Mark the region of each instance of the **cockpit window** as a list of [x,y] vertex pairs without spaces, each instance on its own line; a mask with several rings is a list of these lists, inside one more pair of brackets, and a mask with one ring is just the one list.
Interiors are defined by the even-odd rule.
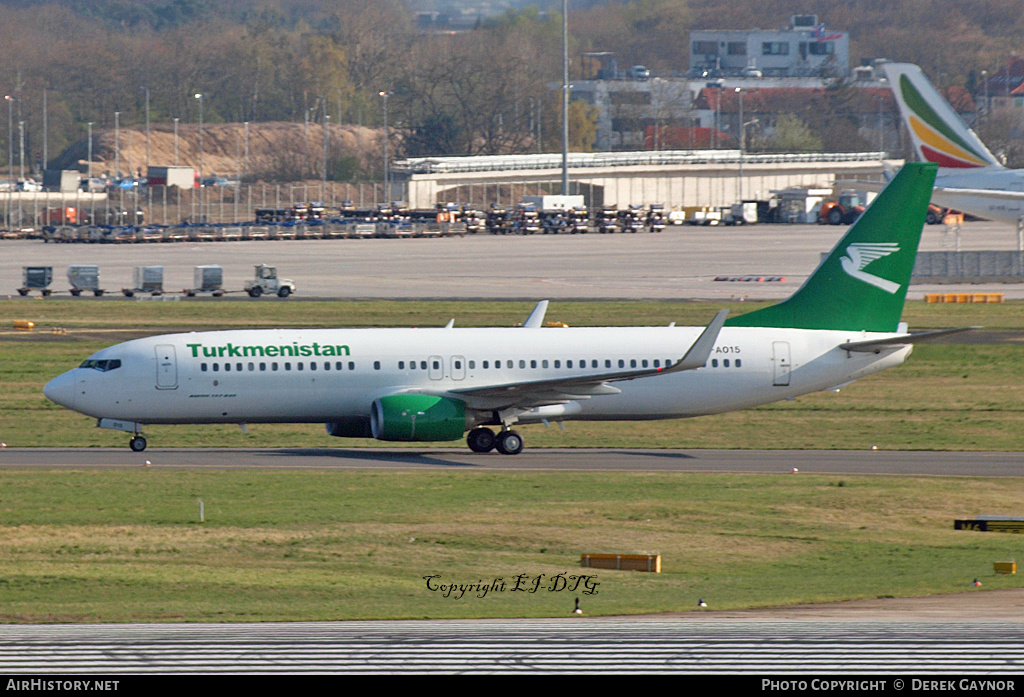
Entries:
[[95,369],[101,372],[106,372],[117,369],[121,366],[121,359],[103,359],[101,360],[87,359],[78,367]]

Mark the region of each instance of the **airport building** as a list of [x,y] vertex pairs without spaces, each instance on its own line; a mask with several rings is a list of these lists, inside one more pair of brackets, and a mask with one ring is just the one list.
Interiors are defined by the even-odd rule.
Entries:
[[849,75],[849,36],[847,32],[833,30],[818,22],[817,15],[794,15],[789,26],[779,30],[695,30],[690,33],[690,75],[694,77],[719,77],[747,75],[753,77],[845,77]]

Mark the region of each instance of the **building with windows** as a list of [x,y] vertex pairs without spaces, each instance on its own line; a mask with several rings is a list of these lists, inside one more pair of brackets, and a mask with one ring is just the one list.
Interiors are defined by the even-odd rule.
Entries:
[[849,36],[847,32],[831,30],[819,23],[816,15],[793,15],[789,27],[778,30],[695,30],[690,32],[690,76],[695,77],[722,77],[746,75],[752,77],[846,77],[850,75],[849,58]]

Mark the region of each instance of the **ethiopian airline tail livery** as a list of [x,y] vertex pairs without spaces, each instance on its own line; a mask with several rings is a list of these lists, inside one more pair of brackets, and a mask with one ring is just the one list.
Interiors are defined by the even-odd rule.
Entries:
[[454,328],[253,330],[176,334],[133,340],[100,351],[45,386],[45,395],[56,403],[98,419],[98,426],[130,432],[132,450],[144,450],[143,424],[322,422],[333,437],[373,437],[385,441],[451,441],[467,435],[468,447],[477,452],[520,453],[524,442],[512,425],[571,420],[632,420],[689,417],[741,409],[838,386],[902,362],[911,353],[913,341],[943,332],[909,335],[900,319],[936,170],[933,164],[906,164],[795,295],[782,303],[727,320],[723,309],[704,327],[635,327],[543,328],[544,301],[521,328]]
[[931,84],[918,66],[911,64],[889,63],[884,68],[919,160],[939,164],[933,199],[937,204],[983,217],[1016,225],[1024,214],[1024,170],[1010,170],[1002,165]]

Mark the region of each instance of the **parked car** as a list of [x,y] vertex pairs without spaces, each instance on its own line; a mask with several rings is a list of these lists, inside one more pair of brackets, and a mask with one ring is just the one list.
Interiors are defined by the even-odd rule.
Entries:
[[642,65],[633,65],[630,70],[630,78],[638,80],[645,80],[650,78],[650,70]]

